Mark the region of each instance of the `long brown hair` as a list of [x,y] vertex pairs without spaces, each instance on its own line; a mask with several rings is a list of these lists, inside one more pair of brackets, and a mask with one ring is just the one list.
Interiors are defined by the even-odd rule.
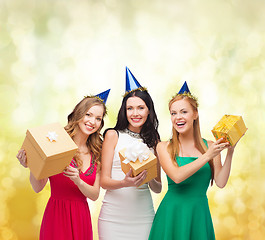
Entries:
[[117,122],[114,128],[116,130],[123,130],[127,128],[129,124],[127,117],[127,109],[126,105],[128,98],[133,97],[138,97],[142,100],[143,100],[147,107],[149,111],[149,113],[146,121],[142,127],[140,132],[140,136],[143,140],[144,144],[145,142],[149,148],[154,148],[154,150],[159,141],[160,143],[160,136],[157,130],[159,122],[156,114],[154,106],[153,101],[146,89],[145,91],[139,90],[134,90],[136,91],[132,91],[124,96],[121,107],[120,108],[117,119]]
[[[172,129],[172,138],[171,138],[168,146],[167,149],[174,164],[177,164],[175,160],[176,156],[180,155],[179,154],[179,134],[173,126]],[[194,120],[193,125],[193,132],[195,143],[195,147],[203,154],[207,151],[207,147],[203,141],[202,137],[201,136],[199,120],[199,114],[197,118],[197,119]],[[169,110],[174,102],[184,99],[188,101],[191,105],[194,111],[198,113],[198,104],[196,100],[185,95],[178,94],[170,100],[169,105]],[[213,184],[214,170],[213,164],[213,160],[210,160],[209,163],[211,170],[212,175],[211,180],[211,185]]]
[[[87,112],[92,106],[99,105],[103,107],[103,118],[106,114],[106,107],[104,103],[100,100],[98,98],[92,97],[86,97],[78,103],[75,107],[73,111],[68,116],[68,123],[65,127],[65,129],[72,139],[74,137],[79,129],[79,123],[83,118]],[[92,153],[94,160],[98,165],[100,170],[101,154],[102,142],[102,137],[100,133],[100,132],[104,125],[104,121],[102,117],[102,119],[101,124],[98,130],[94,133],[88,136],[87,143],[86,143],[88,147]],[[83,162],[80,158],[80,153],[78,149],[74,157],[75,160],[79,169],[80,169],[83,163]]]

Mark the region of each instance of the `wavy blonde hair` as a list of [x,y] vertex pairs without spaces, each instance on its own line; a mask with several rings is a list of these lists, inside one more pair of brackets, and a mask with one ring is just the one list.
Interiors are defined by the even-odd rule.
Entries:
[[[179,134],[173,126],[172,129],[172,138],[171,138],[168,146],[167,149],[174,164],[177,164],[175,159],[179,154]],[[193,125],[193,132],[195,143],[195,147],[203,154],[207,151],[207,147],[204,142],[201,136],[199,120],[199,114],[197,118],[197,119],[194,120]],[[196,100],[196,99],[188,97],[189,96],[185,95],[178,94],[170,100],[169,105],[169,110],[174,102],[184,99],[188,101],[192,107],[194,111],[198,113],[198,104]],[[210,160],[209,163],[211,170],[212,175],[211,180],[211,186],[213,183],[214,169],[213,164],[213,160]]]
[[[100,132],[104,125],[104,121],[103,119],[106,114],[106,107],[104,103],[100,100],[98,98],[92,97],[88,96],[90,97],[86,97],[77,104],[72,112],[68,116],[68,123],[65,127],[65,129],[72,139],[74,137],[79,129],[79,123],[83,118],[86,114],[89,109],[93,106],[98,105],[103,107],[103,116],[100,127],[99,128],[96,132],[90,135],[89,136],[87,140],[87,145],[91,152],[92,152],[93,158],[93,159],[97,164],[99,166],[98,169],[100,169],[101,158],[102,138]],[[82,166],[83,162],[80,157],[80,152],[78,149],[76,153],[74,156],[74,158],[77,164],[79,170]]]

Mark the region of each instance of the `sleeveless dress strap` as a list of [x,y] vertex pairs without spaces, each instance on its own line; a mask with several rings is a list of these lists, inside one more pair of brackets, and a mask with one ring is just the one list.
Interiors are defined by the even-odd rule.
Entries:
[[205,144],[208,149],[208,143],[206,139],[203,139],[203,141]]

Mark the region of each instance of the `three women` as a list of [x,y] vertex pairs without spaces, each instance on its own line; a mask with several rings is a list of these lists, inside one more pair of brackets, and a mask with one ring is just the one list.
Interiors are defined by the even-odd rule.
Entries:
[[[206,193],[209,183],[214,181],[220,187],[224,187],[229,177],[234,148],[220,140],[213,142],[202,139],[200,132],[197,100],[190,92],[186,83],[176,96],[169,103],[172,125],[173,138],[166,142],[160,142],[160,138],[157,130],[158,122],[152,99],[145,88],[140,85],[127,67],[126,70],[126,92],[120,108],[116,125],[113,129],[107,129],[102,148],[102,167],[100,179],[100,184],[106,191],[98,221],[99,240],[140,239],[173,239],[215,239],[213,226],[209,209]],[[71,165],[60,178],[56,180],[56,176],[50,178],[52,189],[59,189],[61,185],[56,186],[56,182],[67,181],[79,189],[82,199],[87,197],[93,200],[97,198],[99,189],[99,173],[94,171],[94,179],[87,181],[83,178],[93,161],[95,170],[98,162],[92,158],[100,159],[101,143],[99,132],[103,124],[96,125],[87,124],[86,118],[91,114],[98,117],[97,122],[101,123],[106,110],[104,105],[91,105],[84,116],[75,118],[75,113],[70,114],[68,118],[69,122],[65,129],[79,146],[79,155],[75,157]],[[158,177],[145,184],[141,185],[148,173],[144,171],[135,177],[131,177],[131,171],[126,174],[122,173],[118,151],[138,141],[143,141],[156,155],[156,149],[160,163],[168,178],[168,191],[160,205],[155,217],[152,200],[149,188],[156,193],[161,192],[160,166],[158,162]],[[52,219],[50,214],[55,205],[51,203],[52,196],[47,206],[43,219],[41,235],[50,231],[46,230],[53,228],[47,219]],[[37,182],[31,174],[30,180],[34,190],[39,191],[45,186],[47,179]],[[25,159],[25,152],[19,151],[18,158],[22,165],[26,166]],[[228,149],[224,165],[221,164],[220,151]],[[91,236],[92,230],[88,233],[84,231],[79,235],[68,239],[84,239],[80,236]],[[91,220],[87,210],[83,210],[79,212],[87,212],[89,226],[91,230]],[[83,224],[79,218],[77,226],[84,230]],[[51,235],[43,235],[43,239],[53,239]],[[91,133],[95,133],[94,144],[88,140],[93,138]],[[77,125],[79,130],[74,136],[75,130]],[[77,123],[70,126],[71,120]]]

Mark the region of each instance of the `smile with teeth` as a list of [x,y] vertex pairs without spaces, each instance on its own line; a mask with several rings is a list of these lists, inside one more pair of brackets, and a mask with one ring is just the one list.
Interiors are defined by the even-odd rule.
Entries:
[[86,128],[89,130],[93,130],[94,128],[94,127],[86,124]]
[[132,118],[132,121],[134,122],[138,122],[142,119],[140,118]]
[[179,127],[183,127],[186,123],[187,122],[178,122],[175,124]]

